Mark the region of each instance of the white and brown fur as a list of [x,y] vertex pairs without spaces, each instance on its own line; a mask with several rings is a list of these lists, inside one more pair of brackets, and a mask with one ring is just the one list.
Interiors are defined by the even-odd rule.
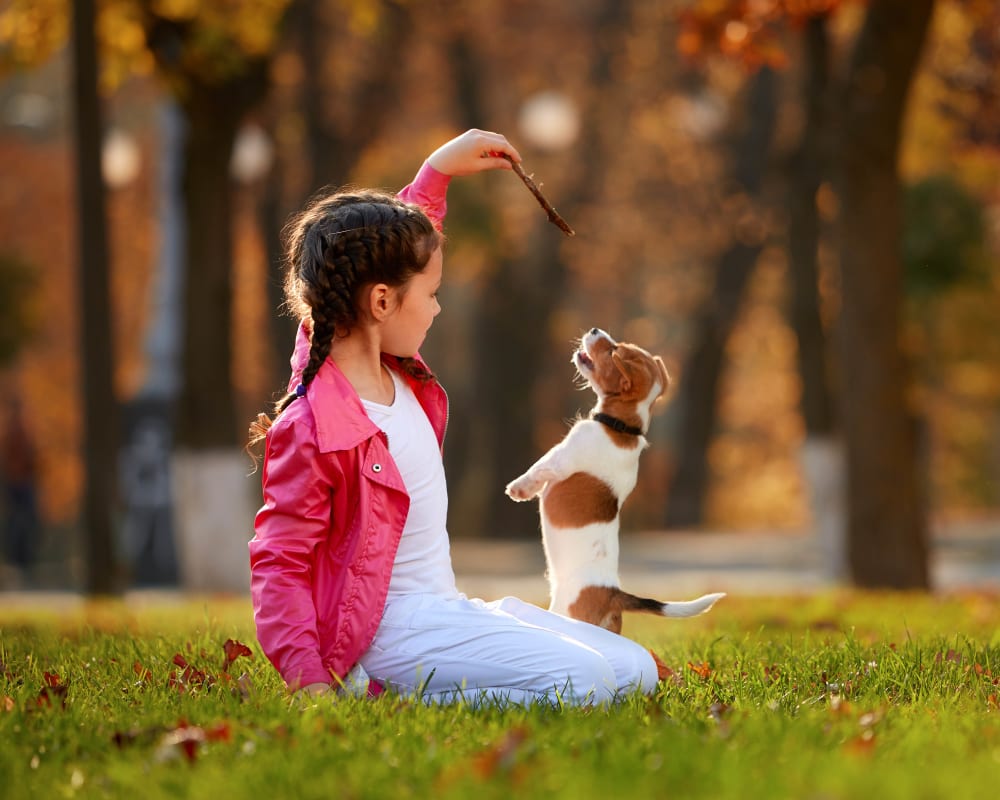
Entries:
[[[597,404],[587,419],[578,419],[563,440],[505,488],[508,495],[518,502],[540,496],[540,514],[552,610],[621,633],[623,611],[643,611],[670,617],[687,617],[706,612],[724,594],[708,594],[689,602],[666,602],[635,596],[619,588],[619,510],[637,482],[639,455],[649,445],[645,437],[654,402],[665,393],[670,380],[662,359],[633,344],[615,342],[607,333],[595,328],[585,335],[572,359],[580,375],[597,394]],[[604,415],[604,423],[594,418]]]

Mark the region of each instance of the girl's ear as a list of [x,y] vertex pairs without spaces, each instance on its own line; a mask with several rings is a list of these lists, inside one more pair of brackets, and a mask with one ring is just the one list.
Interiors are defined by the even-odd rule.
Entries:
[[374,320],[381,322],[388,316],[392,309],[395,301],[392,290],[389,286],[383,283],[372,285],[368,292],[368,310]]

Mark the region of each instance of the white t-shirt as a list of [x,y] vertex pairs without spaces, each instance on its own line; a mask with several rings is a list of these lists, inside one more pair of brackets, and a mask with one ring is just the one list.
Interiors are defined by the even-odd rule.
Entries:
[[369,417],[388,437],[389,450],[398,468],[410,498],[410,507],[393,567],[388,592],[390,598],[406,594],[425,593],[451,597],[458,595],[450,555],[450,545],[446,525],[448,499],[444,468],[438,441],[430,422],[411,389],[402,378],[390,369],[395,387],[395,397],[391,406],[361,400]]

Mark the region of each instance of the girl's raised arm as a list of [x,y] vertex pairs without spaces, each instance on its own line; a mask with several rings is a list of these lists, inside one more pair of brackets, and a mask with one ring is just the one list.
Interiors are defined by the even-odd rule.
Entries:
[[502,134],[472,129],[443,144],[428,157],[412,182],[398,193],[399,199],[419,205],[440,230],[447,211],[446,194],[451,178],[493,169],[512,169],[511,163],[499,154],[505,154],[519,162],[521,156]]

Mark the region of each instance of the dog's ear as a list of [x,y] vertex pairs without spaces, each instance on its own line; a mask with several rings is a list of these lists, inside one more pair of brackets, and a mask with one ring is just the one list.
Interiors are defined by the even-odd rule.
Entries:
[[659,396],[663,396],[669,387],[671,382],[670,377],[664,362],[660,356],[654,356],[654,361],[656,364],[660,374],[661,390]]
[[631,390],[632,381],[630,373],[630,369],[625,360],[616,350],[611,353],[612,362],[621,375],[621,380],[620,391],[625,392]]

